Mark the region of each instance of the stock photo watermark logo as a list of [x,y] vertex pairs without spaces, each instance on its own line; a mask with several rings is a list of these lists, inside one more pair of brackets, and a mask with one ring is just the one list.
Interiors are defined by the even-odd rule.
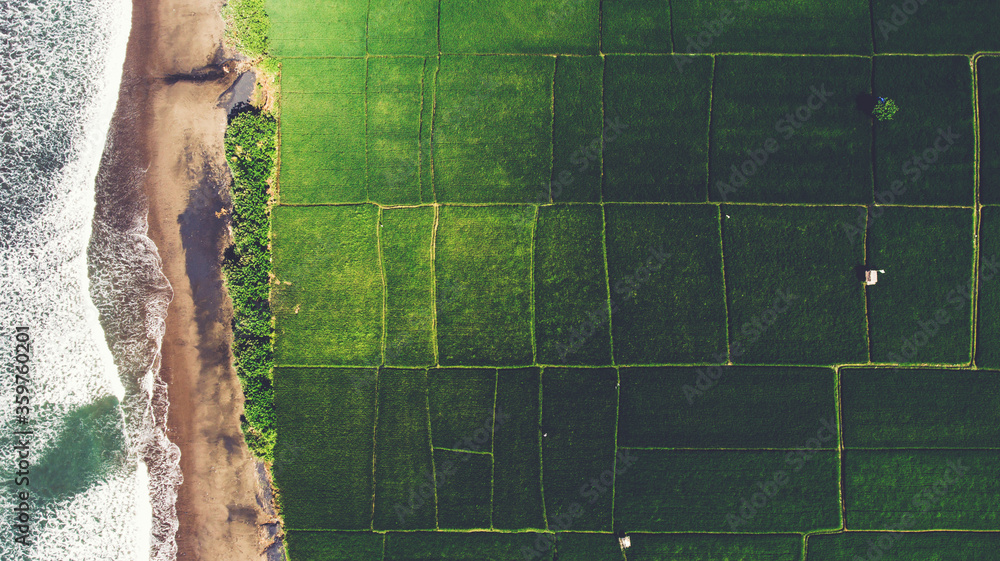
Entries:
[[[906,160],[901,166],[901,171],[903,175],[909,178],[911,183],[917,183],[938,161],[942,154],[948,151],[961,136],[953,132],[950,126],[946,129],[939,128],[936,137],[926,149]],[[884,208],[877,206],[872,206],[869,213],[869,208],[858,208],[858,216],[854,225],[841,222],[840,227],[851,242],[859,235],[871,228],[872,222],[879,219],[885,212]],[[881,205],[890,205],[907,192],[907,187],[904,181],[896,179],[890,184],[889,189],[875,192],[875,199]]]
[[890,17],[888,19],[881,19],[877,20],[877,26],[884,40],[888,40],[891,33],[897,32],[899,28],[905,25],[910,21],[910,17],[916,14],[923,5],[927,4],[930,0],[905,0],[900,4],[893,4]]
[[[715,186],[723,201],[728,201],[729,195],[744,187],[766,164],[771,156],[779,151],[781,147],[780,143],[773,137],[769,137],[762,142],[759,148],[747,149],[748,158],[738,165],[732,164],[728,183],[718,179]],[[788,113],[776,121],[774,127],[775,131],[781,134],[785,140],[790,140],[827,102],[836,92],[827,91],[825,83],[818,87],[814,86],[810,87],[811,94],[806,98],[805,102],[792,112]]]
[[461,461],[457,464],[449,460],[444,462],[433,471],[425,471],[422,475],[419,483],[410,484],[407,504],[397,503],[392,506],[400,525],[404,524],[407,518],[429,504],[433,504],[437,490],[452,480],[459,470],[459,466],[469,461],[472,453],[482,452],[492,440],[497,431],[512,418],[499,407],[495,413],[495,417],[488,417],[483,422],[472,434],[456,440],[451,449],[466,451]]
[[[945,294],[945,303],[934,311],[926,320],[918,319],[916,327],[912,335],[903,339],[898,351],[889,352],[887,356],[889,362],[898,364],[912,362],[920,350],[928,345],[953,318],[948,309],[953,307],[953,312],[961,313],[967,304],[971,302],[975,296],[974,280],[963,283],[959,283]],[[980,265],[980,276],[982,283],[992,282],[1000,272],[1000,260],[997,255],[982,259]],[[893,372],[900,370],[898,365]]]
[[[561,361],[565,362],[568,356],[580,350],[599,329],[610,322],[612,316],[620,310],[619,304],[612,297],[607,304],[602,304],[587,312],[587,319],[580,323],[577,327],[569,329],[569,340],[557,342],[556,346]],[[653,273],[661,270],[663,265],[673,254],[664,251],[664,244],[660,243],[657,247],[648,247],[649,256],[643,264],[639,265],[631,275],[627,275],[615,283],[614,289],[615,295],[622,295],[621,299],[627,303],[637,295],[640,288],[649,283]]]
[[[912,496],[911,503],[912,507],[925,513],[936,507],[940,506],[948,492],[963,478],[970,469],[960,458],[956,461],[948,460],[942,476],[933,484],[925,487]],[[907,534],[903,531],[912,528],[916,523],[912,514],[908,512],[902,515],[899,522],[886,528],[891,532],[883,534],[877,539],[867,540],[868,547],[864,556],[854,555],[850,561],[876,561],[880,559],[901,539]]]
[[[722,351],[714,355],[715,362],[724,363],[741,356],[746,352],[746,347],[755,344],[777,322],[778,318],[788,310],[792,301],[799,297],[779,289],[770,307],[749,321],[742,324],[737,334],[729,347],[729,352]],[[693,404],[696,397],[700,397],[709,389],[718,384],[723,375],[726,364],[709,366],[704,369],[698,367],[694,383],[681,386],[681,391],[689,404]]]
[[[686,35],[686,54],[673,54],[672,56],[678,71],[683,72],[683,67],[693,62],[692,54],[702,54],[712,45],[717,37],[721,36],[724,32],[736,19],[732,10],[724,8],[716,19],[703,21],[700,27],[701,31],[693,35]],[[750,5],[749,0],[732,0],[733,4],[740,10],[746,10]]]
[[[521,548],[523,559],[527,561],[543,557],[545,553],[554,547],[556,540],[556,532],[565,532],[570,530],[578,519],[586,512],[585,506],[579,502],[573,502],[566,506],[562,513],[553,517],[549,524],[549,529],[554,533],[539,534],[532,547],[526,546]],[[621,476],[628,472],[638,458],[628,449],[618,450],[616,457],[616,463],[614,469],[605,470],[597,476],[591,478],[580,487],[579,494],[581,498],[587,499],[587,504],[594,504],[603,496],[612,491],[616,476]]]
[[[725,521],[734,533],[741,526],[745,525],[755,518],[756,514],[765,508],[790,482],[789,472],[785,470],[775,470],[770,479],[756,482],[755,487],[758,491],[743,499],[738,510],[726,515]],[[821,427],[816,431],[816,436],[807,439],[803,448],[791,451],[785,456],[785,463],[790,466],[792,473],[799,472],[814,456],[816,452],[822,449],[823,444],[834,438],[837,433],[836,417],[820,418]]]

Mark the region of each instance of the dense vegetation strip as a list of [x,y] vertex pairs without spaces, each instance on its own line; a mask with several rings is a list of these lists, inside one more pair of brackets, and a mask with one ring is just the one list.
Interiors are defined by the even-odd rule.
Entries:
[[225,154],[233,175],[232,198],[233,202],[232,219],[233,243],[224,254],[223,269],[234,310],[233,326],[234,338],[233,349],[237,372],[245,395],[245,411],[241,423],[248,446],[259,457],[271,461],[275,435],[272,378],[273,360],[272,336],[273,331],[269,301],[269,280],[271,272],[271,260],[269,244],[270,221],[269,202],[269,182],[275,170],[275,160],[277,122],[271,114],[249,107],[232,117],[225,138]]

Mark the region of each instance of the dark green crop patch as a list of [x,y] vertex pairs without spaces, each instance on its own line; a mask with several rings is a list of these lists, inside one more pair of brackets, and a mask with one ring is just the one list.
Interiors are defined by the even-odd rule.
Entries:
[[864,288],[857,276],[857,267],[864,265],[864,249],[859,239],[853,242],[838,229],[839,224],[855,220],[859,209],[850,207],[806,207],[721,205],[729,318],[730,357],[738,363],[819,365],[867,361]]
[[[845,203],[868,204],[871,199],[871,115],[857,108],[857,96],[867,93],[871,86],[871,59],[859,57],[718,56],[716,62],[712,106],[709,198],[715,201],[790,203]],[[767,80],[755,79],[767,75]]]
[[866,287],[872,361],[877,362],[919,364],[960,364],[971,362],[973,266],[973,211],[969,209],[877,207],[871,211],[867,241],[867,267],[881,271],[877,284]]

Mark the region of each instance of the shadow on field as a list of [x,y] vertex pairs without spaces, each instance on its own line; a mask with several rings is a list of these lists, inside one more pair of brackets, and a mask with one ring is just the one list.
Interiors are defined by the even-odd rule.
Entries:
[[855,96],[856,109],[869,116],[871,116],[876,104],[877,98],[873,94],[867,93],[860,93]]

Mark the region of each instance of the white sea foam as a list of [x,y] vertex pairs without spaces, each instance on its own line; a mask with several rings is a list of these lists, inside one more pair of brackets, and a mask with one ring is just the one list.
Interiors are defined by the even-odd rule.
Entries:
[[[34,342],[32,365],[32,490],[41,489],[42,502],[34,494],[31,548],[14,544],[14,530],[7,517],[13,507],[13,485],[0,488],[0,557],[6,561],[39,560],[109,561],[113,560],[170,561],[176,558],[176,487],[180,481],[178,448],[167,439],[163,429],[167,403],[165,387],[159,379],[159,350],[170,292],[155,248],[146,235],[145,216],[137,215],[127,232],[115,232],[94,223],[95,181],[117,98],[131,19],[131,0],[54,0],[37,3],[0,3],[0,45],[0,115],[3,138],[0,148],[0,268],[0,346],[10,348],[14,325],[28,325]],[[13,407],[0,404],[0,466],[7,480],[14,460],[9,436],[16,427]],[[94,433],[76,434],[80,412],[100,411],[109,395],[120,404],[110,416],[96,417]],[[124,307],[115,315],[114,299],[135,293],[141,314]],[[79,480],[53,481],[60,475],[58,459],[79,470]],[[65,457],[65,445],[92,438],[96,451],[81,444],[80,457]],[[13,378],[3,377],[3,395],[13,395]],[[114,446],[116,432],[124,446]],[[116,257],[94,260],[93,254]]]

